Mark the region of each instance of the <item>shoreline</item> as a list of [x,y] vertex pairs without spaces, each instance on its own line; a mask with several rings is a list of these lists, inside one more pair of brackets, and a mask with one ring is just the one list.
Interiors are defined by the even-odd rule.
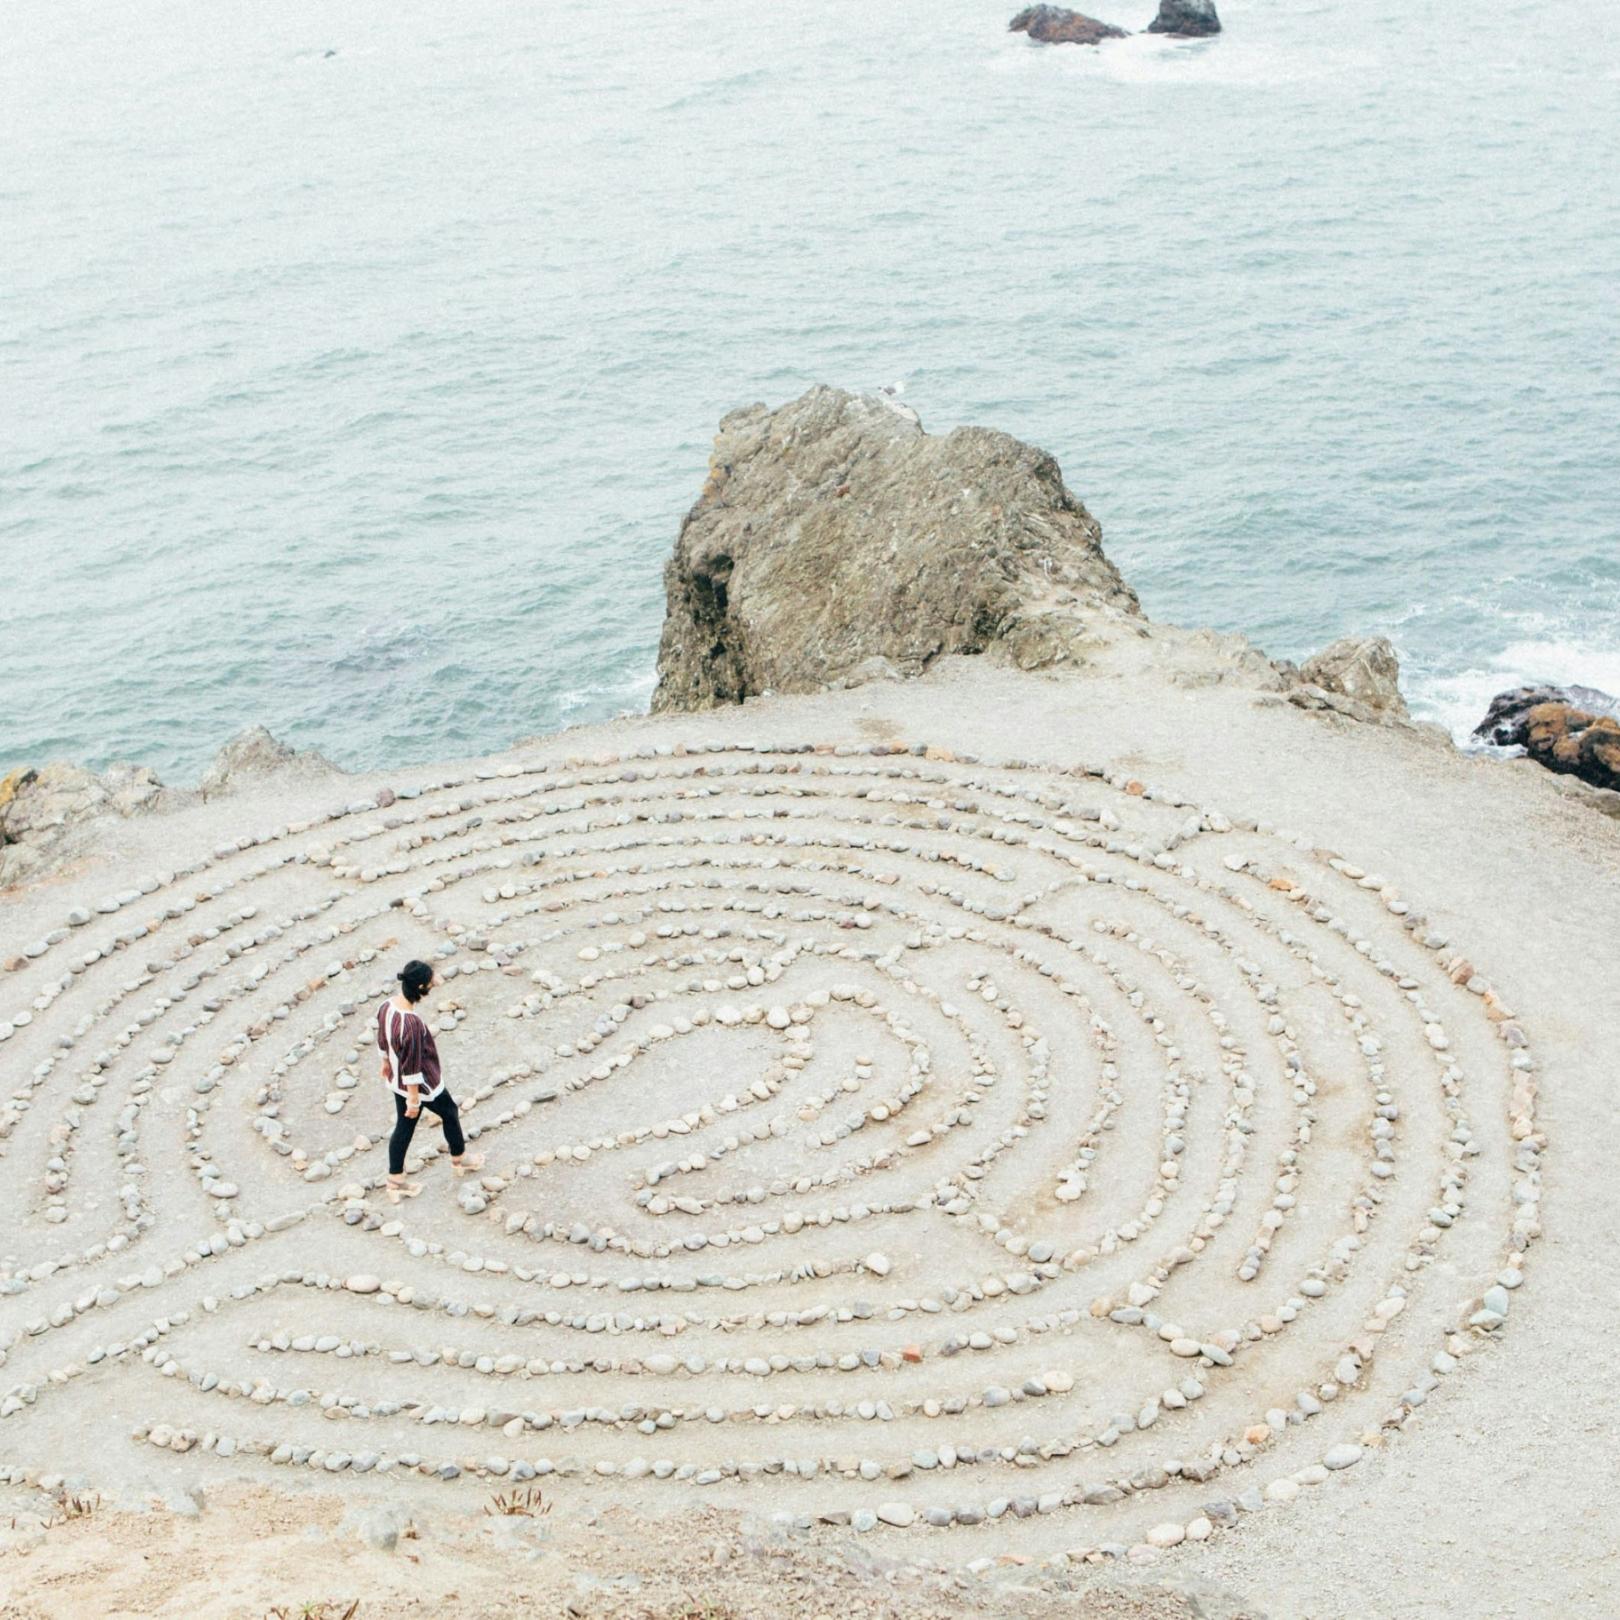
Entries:
[[[409,777],[460,762],[507,756],[557,740],[662,718],[650,710],[623,710],[608,719],[571,724],[548,733],[524,734],[490,752],[451,759],[350,769],[328,761],[315,750],[295,754],[257,725],[222,743],[211,767],[192,785],[165,784],[141,764],[116,763],[101,777],[70,761],[49,762],[93,783],[131,774],[148,780],[143,801],[130,810],[87,817],[85,825],[67,827],[58,851],[0,884],[0,900],[28,884],[50,880],[62,866],[96,858],[96,845],[115,831],[120,821],[177,813],[212,799],[231,797],[247,786],[263,786],[287,777],[326,778],[336,793],[344,784]],[[1336,718],[1341,723],[1397,727],[1422,736],[1463,760],[1486,762],[1542,784],[1554,794],[1620,821],[1620,795],[1544,768],[1520,748],[1499,746],[1487,740],[1463,743],[1438,723],[1413,716],[1377,714],[1344,706]],[[1203,637],[1231,651],[1231,661],[1241,665],[1247,658],[1278,670],[1295,667],[1272,660],[1242,637],[1149,622],[1151,634],[1188,647]],[[8,787],[26,773],[21,766],[9,776],[0,774],[0,811],[5,807]],[[1083,665],[1066,672],[1077,683],[1088,679]],[[234,761],[231,756],[245,744],[251,745],[247,759]],[[262,744],[282,757],[256,757]]]

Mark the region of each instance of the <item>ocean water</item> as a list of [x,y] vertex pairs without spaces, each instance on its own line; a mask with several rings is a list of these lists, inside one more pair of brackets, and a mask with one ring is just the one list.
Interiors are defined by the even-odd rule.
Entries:
[[[1501,686],[1542,677],[1620,688],[1620,21],[1588,0],[1223,0],[1220,39],[1041,49],[1004,31],[1015,0],[818,0],[806,6],[690,0],[621,8],[572,0],[352,0],[346,5],[9,0],[0,37],[0,761],[137,759],[184,783],[231,733],[254,721],[352,767],[449,755],[646,704],[662,610],[661,567],[702,480],[715,422],[736,404],[786,401],[817,380],[861,388],[899,381],[931,430],[980,421],[1051,449],[1153,617],[1243,631],[1274,655],[1301,656],[1348,630],[1391,634],[1418,711],[1465,732]],[[1095,14],[1140,28],[1155,0],[1094,0]]]

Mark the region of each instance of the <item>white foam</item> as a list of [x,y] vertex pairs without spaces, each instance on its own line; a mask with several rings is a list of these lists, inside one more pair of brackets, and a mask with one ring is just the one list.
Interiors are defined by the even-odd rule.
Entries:
[[[992,71],[1037,73],[1101,79],[1139,87],[1231,85],[1253,87],[1277,86],[1349,73],[1365,66],[1365,58],[1356,58],[1341,50],[1327,51],[1314,42],[1308,50],[1292,48],[1286,40],[1227,32],[1212,38],[1179,38],[1133,31],[1128,38],[1106,40],[1099,46],[1053,45],[1034,46],[1023,36],[1009,36],[992,61]],[[1137,15],[1115,17],[1105,12],[1100,19],[1132,28],[1141,26]]]
[[1443,724],[1460,744],[1472,744],[1472,732],[1483,718],[1493,696],[1512,687],[1537,684],[1589,686],[1620,697],[1620,647],[1597,647],[1578,640],[1517,640],[1493,656],[1487,664],[1457,674],[1414,681],[1410,704],[1416,717]]
[[650,698],[657,681],[656,670],[639,669],[621,680],[567,689],[558,694],[556,701],[562,724],[577,724],[605,718],[616,713],[639,712]]

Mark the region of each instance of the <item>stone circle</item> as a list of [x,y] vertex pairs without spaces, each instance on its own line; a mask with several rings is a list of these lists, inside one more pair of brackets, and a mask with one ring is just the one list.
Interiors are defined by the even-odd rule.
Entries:
[[[690,1500],[771,1511],[783,1525],[842,1525],[926,1559],[980,1559],[1005,1546],[1061,1561],[1195,1557],[1198,1545],[1421,1440],[1423,1409],[1512,1318],[1541,1213],[1535,1065],[1523,1026],[1459,949],[1384,879],[1292,832],[1223,815],[1099,767],[990,762],[923,745],[664,745],[461,773],[243,837],[75,910],[0,973],[0,1478],[250,1475],[345,1476],[357,1492],[437,1491],[470,1507],[501,1482],[554,1478],[560,1498],[601,1492],[663,1512]],[[407,955],[440,964],[431,1021],[483,1171],[453,1180],[437,1130],[417,1131],[423,1196],[394,1208],[381,1194],[388,1110],[370,1016]]]

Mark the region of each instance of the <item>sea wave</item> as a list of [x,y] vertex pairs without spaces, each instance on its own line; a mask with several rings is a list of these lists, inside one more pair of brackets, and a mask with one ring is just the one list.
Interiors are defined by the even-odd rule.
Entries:
[[1496,694],[1524,685],[1589,686],[1612,696],[1620,696],[1620,647],[1611,641],[1601,645],[1584,639],[1516,640],[1481,662],[1458,672],[1421,677],[1411,682],[1410,704],[1415,716],[1442,724],[1462,746],[1476,746],[1473,734]]

